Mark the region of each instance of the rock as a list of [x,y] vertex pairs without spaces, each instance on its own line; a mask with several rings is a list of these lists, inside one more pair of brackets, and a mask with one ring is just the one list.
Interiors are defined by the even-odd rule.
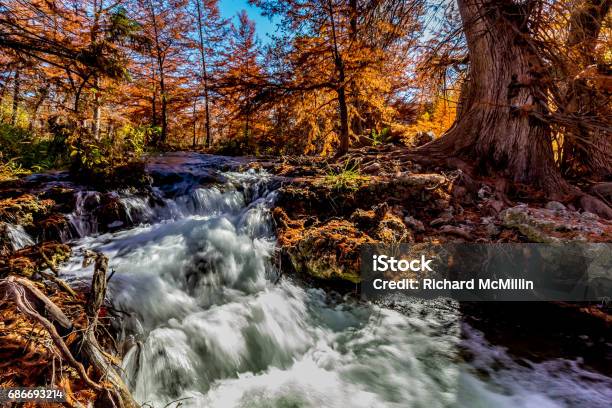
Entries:
[[452,212],[450,211],[446,211],[439,217],[435,219],[430,222],[430,226],[435,227],[437,227],[451,222],[453,218]]
[[61,214],[52,214],[37,223],[37,229],[39,234],[43,241],[64,241],[68,237],[70,232],[69,223],[65,216]]
[[497,215],[499,213],[505,208],[505,204],[502,201],[498,200],[489,199],[484,202],[484,207],[491,210],[492,211],[487,211],[493,215]]
[[479,189],[477,194],[480,199],[484,199],[488,198],[493,195],[492,194],[491,188],[489,186],[485,185]]
[[414,147],[418,147],[426,144],[434,140],[435,140],[435,134],[431,131],[426,132],[422,131],[418,131],[415,135],[413,139],[413,145]]
[[360,281],[360,253],[363,245],[377,242],[356,228],[353,224],[346,220],[333,220],[314,228],[310,228],[298,234],[294,234],[294,240],[293,245],[285,247],[294,268],[299,272],[307,274],[318,279],[330,280],[337,279],[344,280],[356,283]]
[[355,224],[359,229],[364,230],[370,230],[376,228],[384,216],[384,214],[378,216],[374,210],[367,211],[360,209],[356,209],[350,217],[349,220]]
[[444,225],[444,226],[440,228],[440,232],[447,234],[454,235],[464,239],[468,241],[472,241],[474,239],[473,237],[469,232],[462,228],[449,225]]
[[586,220],[590,220],[595,221],[599,219],[599,218],[597,215],[587,211],[581,213],[581,217]]
[[557,211],[562,211],[568,209],[563,204],[557,201],[551,201],[546,204],[545,208],[550,210]]
[[53,200],[56,204],[54,210],[55,212],[68,213],[72,212],[74,210],[75,200],[75,189],[58,186],[52,186],[52,187],[44,191],[40,194],[40,198]]
[[412,229],[417,232],[424,232],[425,230],[424,223],[419,220],[411,216],[404,217],[404,221],[408,227]]
[[435,200],[435,208],[439,210],[445,210],[449,208],[450,206],[450,201],[447,199],[442,198],[440,199]]
[[491,237],[496,236],[500,234],[500,230],[496,225],[492,223],[487,223],[485,229],[486,233]]
[[99,206],[95,207],[94,214],[100,224],[100,227],[104,230],[112,230],[112,225],[117,225],[118,221],[122,225],[129,223],[129,217],[125,207],[116,194],[112,193],[106,193],[101,196]]
[[518,206],[507,209],[500,214],[500,218],[504,227],[514,228],[518,229],[521,233],[527,237],[530,242],[549,243],[559,242],[558,238],[553,236],[546,232],[546,230],[552,230],[556,223],[534,217],[530,213],[529,208],[525,205],[520,205]]
[[612,209],[605,203],[601,200],[593,196],[587,195],[583,195],[580,199],[580,205],[585,211],[593,213],[604,219],[612,220]]
[[401,185],[412,187],[421,187],[433,189],[438,187],[446,183],[447,179],[443,175],[435,173],[412,173],[404,172],[399,175],[397,181]]
[[503,226],[517,230],[527,238],[528,242],[553,243],[560,242],[583,241],[606,242],[612,240],[612,224],[608,222],[602,222],[582,214],[566,211],[561,212],[540,208],[530,208],[526,205],[521,205],[504,210],[498,217]]
[[469,190],[465,187],[456,185],[453,185],[451,192],[452,198],[453,198],[455,202],[460,203],[466,201],[467,201],[468,191]]
[[372,235],[375,238],[386,244],[401,243],[411,241],[412,237],[410,232],[399,217],[389,212],[387,212]]
[[379,173],[381,169],[381,165],[379,163],[375,162],[373,163],[372,163],[362,169],[362,173],[369,174],[375,174]]
[[9,233],[8,225],[4,222],[0,222],[0,257],[5,257],[9,255],[9,254],[13,252],[13,246],[10,234]]
[[374,212],[378,220],[382,220],[389,210],[389,205],[385,202],[382,203],[377,205],[373,207]]

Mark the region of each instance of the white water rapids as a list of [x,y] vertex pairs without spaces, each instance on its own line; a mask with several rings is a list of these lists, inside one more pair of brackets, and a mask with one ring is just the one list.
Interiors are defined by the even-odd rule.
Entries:
[[[101,250],[110,257],[110,268],[116,271],[110,282],[110,298],[114,307],[130,315],[124,320],[124,336],[134,336],[137,344],[124,357],[124,373],[137,401],[156,407],[449,407],[606,407],[612,399],[610,378],[581,369],[578,361],[558,359],[537,363],[516,363],[503,348],[488,343],[481,333],[461,321],[457,305],[449,301],[426,304],[415,302],[392,308],[361,302],[307,287],[280,274],[272,262],[275,244],[269,211],[276,194],[268,188],[270,175],[252,171],[243,173],[226,172],[226,184],[187,188],[157,205],[150,205],[147,200],[127,195],[120,198],[130,215],[143,223],[128,230],[98,235],[94,226],[81,230],[83,237],[73,242],[74,247]],[[76,279],[89,279],[91,268],[82,269],[77,259],[62,272]],[[476,357],[468,364],[459,353],[464,348]],[[73,220],[81,216],[83,226],[91,223],[86,214],[74,214]]]

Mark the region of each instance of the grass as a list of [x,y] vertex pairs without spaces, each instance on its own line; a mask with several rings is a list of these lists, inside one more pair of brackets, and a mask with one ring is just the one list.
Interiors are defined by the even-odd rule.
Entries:
[[329,168],[329,169],[323,180],[323,184],[334,190],[343,191],[356,191],[370,180],[370,177],[362,175],[359,170],[357,163],[351,163],[350,161],[346,161],[341,169],[335,169]]
[[24,169],[14,160],[11,160],[5,163],[0,161],[0,182],[12,180],[16,179],[22,176],[31,174],[31,171]]

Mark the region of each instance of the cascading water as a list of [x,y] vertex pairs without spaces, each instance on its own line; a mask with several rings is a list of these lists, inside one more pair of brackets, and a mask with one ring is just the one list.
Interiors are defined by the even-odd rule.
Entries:
[[[124,337],[133,336],[136,344],[124,357],[124,372],[137,400],[155,407],[290,407],[437,407],[456,406],[509,407],[606,406],[612,398],[610,378],[583,370],[575,362],[558,359],[536,364],[518,364],[501,348],[487,343],[482,334],[461,321],[457,305],[449,300],[432,303],[413,302],[391,307],[360,302],[301,285],[287,277],[280,278],[272,262],[275,245],[269,210],[275,198],[269,175],[252,171],[243,173],[224,172],[225,185],[187,186],[182,178],[180,189],[162,188],[156,205],[149,200],[121,199],[139,225],[128,230],[93,236],[94,228],[73,244],[78,247],[100,250],[110,256],[110,267],[116,271],[110,283],[109,295],[115,308],[125,312]],[[86,278],[87,273],[76,261],[63,271],[75,279]],[[478,357],[468,364],[460,356],[466,349]]]
[[67,216],[69,222],[75,232],[77,237],[83,237],[95,234],[98,232],[98,221],[95,216],[91,213],[91,208],[99,204],[100,202],[100,194],[96,191],[80,191],[76,193],[75,200],[75,211]]
[[27,246],[34,245],[35,243],[34,239],[24,230],[23,226],[6,223],[5,226],[12,248],[12,249],[16,251],[23,248]]

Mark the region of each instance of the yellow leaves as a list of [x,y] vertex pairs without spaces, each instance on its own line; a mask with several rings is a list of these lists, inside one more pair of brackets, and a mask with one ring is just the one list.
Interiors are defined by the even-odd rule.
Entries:
[[446,96],[442,95],[437,95],[430,109],[423,112],[418,119],[416,124],[410,125],[403,129],[403,137],[409,145],[414,137],[418,132],[433,132],[436,137],[440,136],[451,127],[455,120],[457,104],[454,92],[448,92]]
[[612,76],[600,71],[596,65],[590,65],[580,72],[576,77],[576,79],[584,79],[592,86],[596,89],[605,92],[612,92]]

